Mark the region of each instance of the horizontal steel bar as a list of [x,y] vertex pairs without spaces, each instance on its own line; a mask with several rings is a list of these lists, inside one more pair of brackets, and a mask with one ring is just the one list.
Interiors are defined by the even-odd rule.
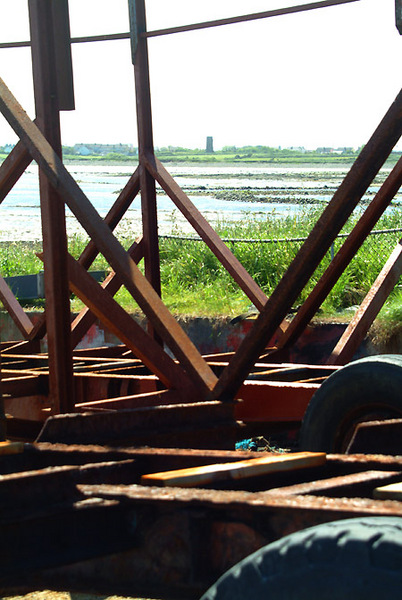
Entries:
[[[359,1],[361,0],[323,0],[323,1],[279,9],[243,15],[216,20],[192,24],[157,30],[145,32],[141,35],[145,37],[154,37],[182,32],[196,30],[249,21],[295,13]],[[107,34],[91,36],[84,36],[71,38],[71,43],[80,43],[106,41],[112,41],[124,39],[130,39],[130,32]],[[30,47],[30,41],[23,41],[21,42],[6,42],[0,43],[0,48],[7,48]]]
[[153,37],[188,31],[196,30],[244,22],[289,14],[297,13],[315,9],[322,8],[359,1],[360,0],[323,0],[325,1],[315,2],[307,4],[267,11],[210,21],[157,30],[145,32],[141,34],[144,37]]

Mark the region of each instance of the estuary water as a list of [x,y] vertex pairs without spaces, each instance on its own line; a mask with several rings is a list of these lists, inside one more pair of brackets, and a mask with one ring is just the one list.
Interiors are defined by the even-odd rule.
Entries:
[[[348,171],[348,167],[311,166],[289,167],[285,166],[209,165],[168,165],[167,169],[190,198],[196,207],[213,226],[220,221],[238,221],[250,215],[258,219],[266,219],[268,215],[274,218],[293,214],[306,206],[323,206],[328,202]],[[32,241],[41,239],[41,227],[38,178],[38,168],[32,164],[0,206],[1,218],[0,241],[24,240]],[[69,171],[102,217],[106,215],[135,169],[131,166],[67,165]],[[157,202],[159,234],[193,234],[193,230],[169,198],[158,188]],[[116,233],[134,238],[141,233],[141,220],[140,197],[136,197]],[[369,202],[391,168],[385,168],[369,189],[364,199]],[[67,229],[69,234],[83,231],[68,208],[66,214]],[[402,201],[400,193],[395,200]]]

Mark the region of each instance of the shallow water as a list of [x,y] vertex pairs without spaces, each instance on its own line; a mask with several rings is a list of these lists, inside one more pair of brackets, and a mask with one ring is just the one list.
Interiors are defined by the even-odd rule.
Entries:
[[[306,201],[309,205],[321,206],[330,199],[348,171],[346,167],[311,166],[291,167],[277,166],[211,165],[203,166],[181,165],[167,165],[168,170],[187,194],[196,207],[212,225],[224,220],[235,221],[244,218],[245,214],[264,219],[269,215],[280,217],[298,212]],[[1,216],[0,240],[37,240],[41,238],[41,228],[38,171],[35,166],[30,166],[0,206]],[[72,165],[67,168],[102,217],[106,215],[133,172],[133,166]],[[170,199],[158,187],[158,221],[160,234],[181,233],[193,233],[193,229],[183,217]],[[140,198],[136,197],[117,231],[134,237],[141,232]],[[72,213],[67,209],[66,214],[67,229],[70,234],[82,230]],[[378,190],[379,181],[368,189],[367,200]],[[222,192],[231,199],[222,199]],[[381,178],[391,169],[385,169]],[[396,198],[402,200],[401,194]]]

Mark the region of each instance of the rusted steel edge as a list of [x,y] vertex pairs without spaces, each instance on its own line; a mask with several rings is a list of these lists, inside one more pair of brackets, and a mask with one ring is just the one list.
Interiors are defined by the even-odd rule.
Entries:
[[0,166],[0,203],[4,200],[13,187],[23,174],[32,161],[32,158],[29,152],[20,140],[14,147]]
[[[71,325],[71,347],[74,349],[95,321],[96,317],[88,307],[84,307],[77,316],[76,316]],[[100,286],[113,297],[123,284],[115,272],[111,272]],[[129,248],[128,253],[137,265],[143,256],[142,236]],[[77,263],[81,264],[79,259]]]
[[0,79],[0,107],[1,111],[13,129],[26,145],[35,161],[39,164],[51,183],[60,193],[68,206],[115,271],[121,278],[126,288],[137,302],[176,357],[204,393],[210,392],[218,380],[194,345],[177,322],[134,262],[129,256],[64,166],[62,162],[40,131],[28,116],[10,92],[2,79]]
[[15,296],[5,281],[3,277],[0,276],[0,299],[24,338],[28,338],[34,326],[32,322],[25,312]]
[[402,184],[402,158],[400,158],[383,184],[347,238],[327,269],[319,280],[310,294],[298,311],[279,342],[280,348],[286,348],[293,344],[300,336],[345,269],[353,258],[374,226],[387,208]]
[[[104,221],[109,227],[113,231],[118,224],[137,195],[139,191],[139,170],[137,166],[135,171],[126,184],[113,205],[105,217]],[[79,262],[88,270],[99,252],[93,240],[90,241],[79,258]],[[46,311],[44,311],[30,333],[29,339],[33,340],[43,338],[46,332]],[[83,330],[82,324],[80,331],[82,333],[81,337],[87,332]],[[93,321],[88,326],[89,329]]]
[[144,161],[147,169],[174,203],[184,216],[239,285],[244,292],[260,311],[267,301],[267,297],[243,266],[236,258],[203,216],[157,158],[144,155]]
[[341,337],[327,361],[328,364],[341,365],[351,360],[360,344],[363,340],[369,328],[378,314],[392,290],[398,281],[402,273],[402,246],[400,240],[371,288]]
[[174,386],[181,389],[191,387],[191,383],[184,371],[170,357],[141,327],[112,297],[109,293],[98,284],[82,266],[69,255],[68,262],[70,285],[71,289],[110,330],[156,375],[160,378],[163,383],[169,387]]
[[264,350],[266,343],[274,334],[329,248],[332,242],[340,231],[402,134],[402,89],[380,124],[352,166],[349,172],[318,220],[313,229],[268,300],[263,310],[257,318],[253,327],[243,340],[233,358],[220,376],[219,381],[213,392],[212,397],[222,399],[234,397],[253,365]]

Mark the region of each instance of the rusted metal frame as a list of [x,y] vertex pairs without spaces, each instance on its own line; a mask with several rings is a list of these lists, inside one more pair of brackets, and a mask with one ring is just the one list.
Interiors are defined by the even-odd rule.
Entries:
[[50,407],[47,395],[28,395],[30,396],[6,397],[4,399],[4,404],[5,412],[13,418],[18,418],[33,421],[39,421],[43,422],[50,414]]
[[[143,157],[146,152],[154,155],[151,100],[150,89],[149,66],[147,40],[138,36],[139,32],[146,30],[145,0],[131,0],[129,4],[130,27],[132,39],[137,41],[134,46],[132,42],[132,60],[134,67],[138,140],[139,166],[140,173],[142,218],[145,276],[159,296],[161,296],[161,287],[159,249],[157,207],[155,180],[146,169],[143,164]],[[147,323],[148,333],[162,344],[162,340],[158,337],[152,323]]]
[[238,284],[244,292],[259,310],[263,308],[267,300],[267,297],[243,266],[236,258],[192,202],[167,171],[159,160],[149,155],[144,156],[145,165],[151,174],[185,217]]
[[[20,178],[32,161],[32,157],[23,143],[19,141],[0,166],[0,203],[4,200],[13,187]],[[0,298],[16,325],[24,337],[28,338],[33,328],[33,324],[2,277],[0,275]]]
[[[114,334],[156,375],[157,375],[166,386],[180,389],[187,394],[192,387],[191,382],[186,374],[169,356],[141,327],[125,310],[121,308],[108,292],[99,285],[78,262],[69,255],[68,268],[71,289],[108,328]],[[194,387],[192,394],[197,393]]]
[[368,470],[355,473],[306,482],[296,484],[279,488],[274,488],[266,491],[265,496],[281,496],[308,495],[322,496],[329,495],[332,497],[352,497],[354,496],[361,497],[364,493],[370,496],[374,488],[385,483],[390,483],[398,480],[401,476],[400,471],[375,470]]
[[78,403],[76,405],[76,409],[83,410],[92,410],[95,408],[102,408],[112,410],[139,408],[176,404],[183,403],[183,396],[176,390],[156,390],[158,391],[144,392],[142,393],[102,400]]
[[402,428],[402,419],[387,419],[379,421],[370,421],[358,423],[346,451],[347,454],[393,455],[400,456]]
[[[43,244],[45,260],[44,269],[45,293],[47,312],[46,318],[48,335],[49,369],[49,379],[50,393],[53,409],[56,413],[72,411],[74,405],[74,392],[70,346],[70,314],[69,291],[67,276],[67,241],[64,203],[59,193],[50,183],[43,169],[39,165],[39,175]],[[44,137],[53,148],[52,152],[60,158],[62,154],[60,129],[57,75],[57,66],[55,60],[55,34],[52,4],[43,0],[29,0],[29,7],[33,76],[37,120]]]
[[[104,221],[109,227],[113,231],[120,222],[140,190],[140,180],[139,167],[137,167],[135,171],[119,194],[117,199],[105,217]],[[97,256],[99,252],[94,242],[91,240],[81,254],[78,261],[87,271]]]
[[[113,232],[137,195],[139,191],[139,169],[137,167],[134,173],[130,178],[113,205],[105,217],[104,221]],[[93,240],[91,240],[81,254],[78,260],[81,265],[88,270],[91,265],[99,253]],[[46,332],[46,312],[44,312],[36,323],[29,337],[33,340],[43,338]],[[78,335],[81,335],[80,340],[88,330],[83,330],[86,322],[88,329],[94,321],[88,315],[80,326],[80,330],[74,334],[72,329],[72,349],[76,346],[79,341],[75,342]]]
[[62,162],[40,131],[28,117],[0,78],[0,109],[10,124],[29,149],[33,157],[43,169],[52,184],[60,193],[71,210],[115,271],[121,278],[125,286],[150,320],[159,334],[196,384],[200,386],[200,391],[207,394],[214,386],[217,379],[194,345],[168,310],[152,287],[118,241],[64,166]]
[[233,398],[255,363],[264,350],[267,342],[274,334],[336,237],[340,231],[402,134],[402,90],[363,149],[311,232],[257,318],[253,327],[243,340],[229,364],[220,376],[219,381],[213,392],[212,397],[222,399]]
[[301,422],[305,413],[307,406],[313,395],[319,389],[319,384],[315,383],[307,383],[276,381],[260,381],[246,380],[241,386],[236,397],[242,401],[235,405],[235,418],[246,423],[259,422],[268,422],[272,423],[285,422]]
[[3,363],[2,372],[2,393],[11,396],[22,396],[46,394],[48,389],[47,384],[47,376],[40,374],[33,374],[30,372],[22,372],[17,375],[15,372],[10,371],[7,367],[5,369]]
[[40,340],[29,341],[25,340],[23,341],[17,341],[3,342],[1,345],[1,354],[5,356],[9,353],[17,353],[24,354],[41,353],[41,347]]
[[347,238],[314,288],[296,314],[279,341],[280,349],[285,348],[295,343],[307,326],[345,269],[352,260],[363,243],[398,191],[402,184],[402,158],[400,158],[383,184]]
[[4,307],[8,312],[24,338],[27,338],[34,327],[32,322],[25,312],[7,284],[2,276],[0,276],[0,299],[4,306]]
[[[130,39],[130,32],[123,32],[125,33],[108,34],[89,36],[83,36],[75,37],[71,38],[71,43],[99,42],[100,41],[111,41],[125,39]],[[22,41],[18,42],[0,42],[0,49],[5,48],[11,48],[30,47],[31,43],[30,41]]]
[[[84,307],[78,315],[76,316],[71,325],[71,341],[72,349],[74,349],[84,336],[92,325],[96,320],[96,317],[88,307]],[[113,297],[123,284],[115,272],[111,272],[100,286]],[[143,258],[143,254],[142,237],[139,241],[134,243],[128,251],[128,253],[136,264]],[[78,262],[81,265],[80,259]]]
[[348,3],[357,1],[359,0],[325,0],[320,2],[315,2],[307,4],[250,14],[210,21],[168,28],[145,32],[141,34],[144,37],[153,37],[171,34],[208,28],[237,23],[296,13]]
[[[213,21],[152,31],[143,33],[144,37],[154,37],[179,32],[218,26],[222,25],[254,20],[309,10],[328,7],[357,1],[359,0],[328,0],[325,2],[319,2],[271,11],[268,11]],[[71,43],[81,43],[130,39],[130,32],[123,32],[114,34],[105,34],[90,36],[80,36],[71,38]],[[30,47],[30,41],[23,41],[19,42],[0,42],[0,48],[9,48]],[[400,0],[395,0],[398,4]]]
[[327,364],[342,365],[350,361],[353,357],[359,346],[392,290],[398,281],[402,273],[402,240],[400,240],[377,278],[341,337],[327,361]]
[[20,140],[14,147],[0,166],[0,203],[4,200],[13,187],[23,174],[32,161],[32,158],[29,152]]
[[233,413],[233,403],[211,402],[196,402],[136,409],[130,409],[123,411],[114,411],[107,413],[92,414],[88,413],[78,415],[73,413],[66,415],[58,415],[48,419],[38,441],[53,443],[81,443],[106,444],[140,436],[157,434],[162,430],[167,433],[174,429],[177,434],[184,427],[195,431],[215,424],[219,426],[229,423],[234,426]]

